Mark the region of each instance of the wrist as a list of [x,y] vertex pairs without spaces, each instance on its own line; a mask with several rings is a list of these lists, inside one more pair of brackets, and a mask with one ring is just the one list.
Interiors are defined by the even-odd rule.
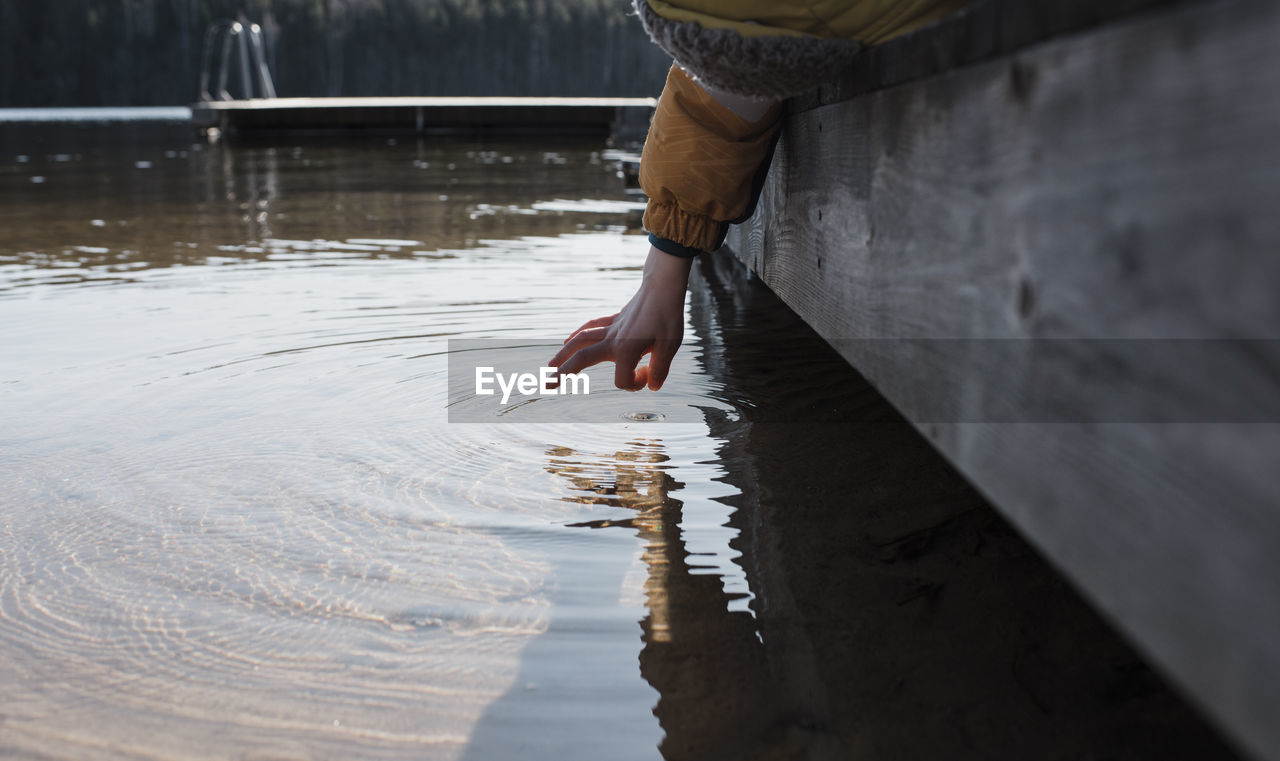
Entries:
[[651,245],[645,264],[643,278],[644,284],[664,288],[678,288],[683,291],[687,286],[693,260],[689,258],[674,256],[663,251]]

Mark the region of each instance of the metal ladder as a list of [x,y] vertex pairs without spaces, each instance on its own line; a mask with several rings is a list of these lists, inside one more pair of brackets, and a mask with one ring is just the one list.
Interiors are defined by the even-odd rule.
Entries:
[[[212,23],[206,32],[202,55],[199,100],[203,102],[218,100],[235,100],[226,89],[231,59],[233,41],[238,41],[238,53],[241,84],[244,99],[254,99],[254,72],[256,75],[258,98],[277,98],[276,93],[265,55],[261,29],[257,23],[248,23],[242,14],[238,20],[223,20]],[[217,91],[210,91],[210,78],[215,58],[218,63]],[[254,66],[250,67],[251,56]]]

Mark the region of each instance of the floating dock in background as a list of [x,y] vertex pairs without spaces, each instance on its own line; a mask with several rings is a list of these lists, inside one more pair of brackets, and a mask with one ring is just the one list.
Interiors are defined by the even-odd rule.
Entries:
[[642,140],[657,100],[648,98],[500,97],[361,97],[357,98],[280,98],[203,102],[192,105],[192,122],[197,128],[233,136],[264,133],[316,133],[381,132],[413,134],[540,134],[616,136],[629,138],[637,132]]

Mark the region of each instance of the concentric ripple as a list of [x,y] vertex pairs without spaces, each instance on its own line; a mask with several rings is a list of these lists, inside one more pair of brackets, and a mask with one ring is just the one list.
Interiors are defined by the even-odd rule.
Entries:
[[[143,160],[168,181],[189,183],[192,196],[158,195],[145,182],[89,209],[21,196],[38,227],[22,227],[14,203],[0,214],[22,237],[0,259],[0,633],[0,749],[20,755],[78,758],[456,758],[487,708],[515,685],[525,647],[553,626],[594,633],[604,681],[633,707],[612,713],[648,739],[618,755],[652,756],[660,733],[650,714],[653,692],[638,678],[639,621],[643,614],[641,542],[633,533],[583,531],[583,524],[634,517],[633,504],[585,499],[557,463],[566,447],[597,482],[625,472],[638,427],[658,432],[657,422],[592,426],[449,424],[446,415],[448,340],[520,336],[549,339],[626,301],[646,246],[643,237],[621,235],[635,202],[607,196],[597,156],[561,148],[551,163],[512,151],[528,186],[488,185],[506,165],[417,147],[373,159],[441,175],[405,199],[406,181],[388,169],[380,191],[365,156],[326,152],[330,168],[301,170],[310,150],[197,151],[167,160],[130,155],[119,170],[133,178]],[[660,436],[672,462],[695,468],[715,454],[701,427],[665,426]],[[89,153],[57,171],[112,174],[110,154]],[[681,404],[720,404],[695,382],[674,398]],[[388,211],[406,206],[429,218],[427,228]],[[700,348],[691,339],[682,372],[689,377]],[[41,168],[65,193],[69,177]],[[291,161],[308,185],[285,171]]]

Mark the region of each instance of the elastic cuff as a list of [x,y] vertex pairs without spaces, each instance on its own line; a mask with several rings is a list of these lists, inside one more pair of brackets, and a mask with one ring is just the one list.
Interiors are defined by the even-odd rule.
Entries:
[[648,237],[652,246],[668,254],[683,258],[693,258],[704,252],[699,249],[684,246],[674,241],[659,237],[651,232]]
[[685,212],[675,203],[663,203],[649,199],[643,219],[645,229],[659,238],[674,242],[680,246],[701,251],[711,251],[717,249],[723,239],[726,225],[711,217],[704,214]]

